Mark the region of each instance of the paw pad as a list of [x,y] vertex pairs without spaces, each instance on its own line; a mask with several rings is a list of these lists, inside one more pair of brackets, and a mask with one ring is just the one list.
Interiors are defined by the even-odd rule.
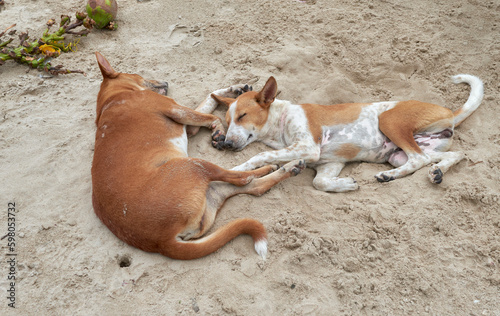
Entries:
[[246,92],[254,90],[253,89],[253,87],[246,84],[245,85],[245,86],[241,88],[236,89],[235,92],[237,96],[238,96]]
[[216,131],[216,132],[212,134],[212,145],[213,147],[218,149],[221,150],[224,148],[225,139],[225,135],[219,130]]
[[438,168],[430,172],[431,182],[438,184],[440,184],[442,182],[443,178],[443,172]]
[[378,182],[387,182],[391,181],[395,179],[393,176],[390,176],[390,177],[384,174],[379,175],[381,176],[375,176],[375,178],[376,178]]

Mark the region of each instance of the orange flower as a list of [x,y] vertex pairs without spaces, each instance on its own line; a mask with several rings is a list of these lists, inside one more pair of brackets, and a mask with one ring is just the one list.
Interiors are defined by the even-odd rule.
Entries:
[[42,44],[39,48],[42,53],[48,57],[58,57],[61,53],[60,49],[57,47],[51,45],[44,44],[43,46]]

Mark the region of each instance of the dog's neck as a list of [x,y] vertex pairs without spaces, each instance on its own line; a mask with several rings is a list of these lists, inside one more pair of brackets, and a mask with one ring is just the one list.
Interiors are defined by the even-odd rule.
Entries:
[[262,129],[260,135],[261,140],[265,143],[272,143],[276,142],[280,143],[284,146],[286,146],[284,137],[285,129],[285,125],[286,119],[288,112],[288,106],[293,104],[289,101],[275,99],[275,101],[270,105],[269,112],[267,120]]

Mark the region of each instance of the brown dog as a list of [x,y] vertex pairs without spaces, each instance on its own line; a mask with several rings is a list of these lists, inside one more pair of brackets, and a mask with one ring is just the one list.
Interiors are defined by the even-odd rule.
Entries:
[[[240,234],[249,234],[253,238],[256,250],[264,259],[267,252],[266,230],[259,221],[249,218],[234,220],[208,236],[195,240],[190,240],[203,236],[213,224],[217,213],[227,198],[242,193],[259,196],[281,181],[300,172],[304,166],[303,160],[291,162],[273,173],[266,175],[278,168],[274,166],[266,166],[253,171],[233,171],[224,169],[204,160],[187,157],[186,125],[205,126],[215,131],[212,137],[216,144],[223,140],[223,127],[220,119],[212,114],[200,113],[179,105],[166,95],[166,83],[145,80],[138,75],[115,72],[107,61],[100,53],[95,54],[104,79],[97,98],[96,136],[94,156],[92,168],[93,204],[95,212],[105,225],[119,238],[129,244],[145,251],[157,252],[174,259],[195,259],[212,253]],[[238,93],[238,86],[225,89],[218,90],[214,93],[226,97],[235,97]],[[204,102],[215,102],[208,96]]]

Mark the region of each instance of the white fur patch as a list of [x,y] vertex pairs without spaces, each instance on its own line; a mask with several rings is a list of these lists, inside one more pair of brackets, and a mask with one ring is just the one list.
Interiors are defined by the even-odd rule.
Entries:
[[267,245],[267,241],[268,240],[265,239],[255,242],[255,249],[258,254],[265,260],[267,255],[267,249],[268,249]]
[[[187,148],[188,142],[186,133],[184,132],[182,136],[176,138],[170,139],[170,142],[178,149],[187,156],[188,155],[187,150]],[[186,127],[184,125],[184,131]]]

